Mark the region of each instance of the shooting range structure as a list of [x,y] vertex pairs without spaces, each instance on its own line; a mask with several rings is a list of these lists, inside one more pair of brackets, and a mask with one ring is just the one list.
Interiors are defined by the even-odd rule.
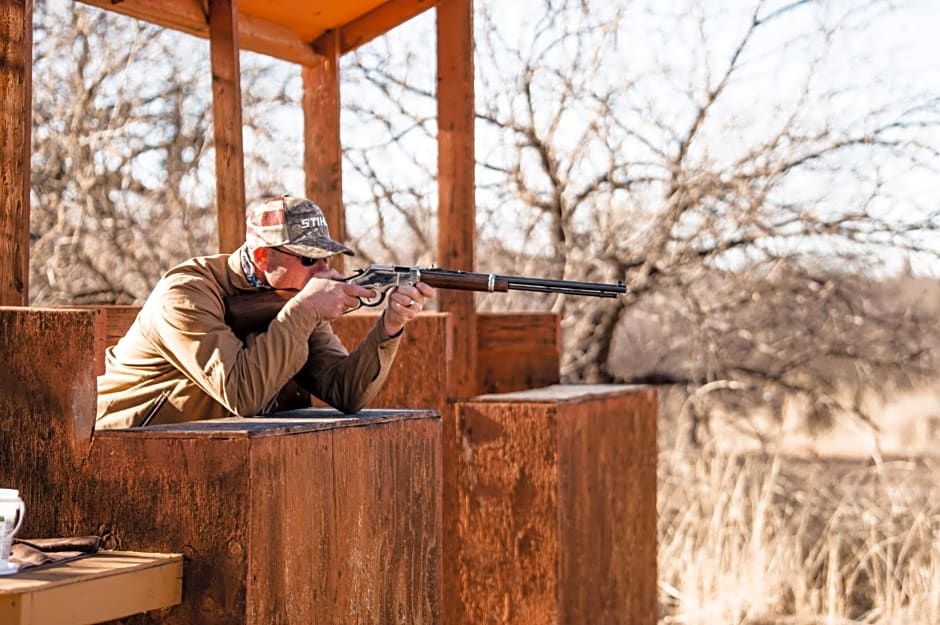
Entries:
[[[560,320],[556,314],[479,314],[470,292],[439,291],[439,313],[424,313],[407,331],[394,370],[371,412],[354,421],[318,412],[305,425],[250,422],[94,433],[95,377],[102,369],[103,351],[126,330],[138,308],[117,306],[42,308],[29,306],[29,268],[32,0],[0,3],[0,263],[0,359],[6,372],[0,397],[0,478],[23,493],[29,511],[23,537],[108,533],[124,549],[185,553],[182,603],[125,622],[172,623],[383,623],[404,619],[413,623],[624,623],[652,625],[656,620],[656,395],[650,387],[560,385]],[[340,57],[427,10],[436,12],[436,60],[437,71],[438,133],[438,266],[475,271],[473,0],[283,0],[89,0],[90,5],[209,39],[217,179],[218,250],[231,252],[243,242],[245,203],[239,50],[252,50],[301,65],[305,193],[323,207],[335,238],[345,239],[340,128]],[[368,313],[338,319],[334,327],[347,344],[357,341],[376,320]]]

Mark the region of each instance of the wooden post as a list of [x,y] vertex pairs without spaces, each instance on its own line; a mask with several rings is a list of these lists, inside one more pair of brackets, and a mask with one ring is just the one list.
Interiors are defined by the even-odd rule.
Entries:
[[[341,109],[339,69],[340,50],[338,34],[334,30],[317,40],[315,47],[317,63],[303,66],[301,72],[303,87],[302,106],[304,118],[304,168],[306,181],[305,188],[306,196],[320,206],[327,220],[331,236],[338,241],[346,241],[345,214],[342,195],[342,151],[340,135],[340,113]],[[332,265],[340,272],[344,271],[343,257],[339,256]]]
[[[437,265],[450,269],[470,271],[474,269],[475,234],[474,158],[474,88],[472,0],[443,0],[437,7],[438,100],[438,175],[439,197]],[[450,314],[453,320],[454,358],[448,389],[451,397],[468,397],[476,394],[476,322],[473,292],[440,291],[438,295],[441,310]]]
[[461,441],[456,492],[445,492],[445,512],[448,498],[458,500],[457,519],[444,518],[445,535],[456,533],[456,550],[445,549],[445,622],[455,625],[497,621],[505,625],[536,623],[615,623],[655,625],[657,613],[656,482],[656,392],[650,387],[602,385],[559,385],[534,390],[482,396],[456,404],[456,428]]
[[29,253],[29,213],[31,140],[32,0],[15,0],[0,3],[0,183],[4,191],[0,194],[0,265],[3,269],[0,279],[0,305],[26,305],[28,301]]
[[232,252],[243,243],[245,235],[245,197],[240,76],[237,0],[209,0],[209,24],[216,159],[217,215],[218,229],[219,252]]

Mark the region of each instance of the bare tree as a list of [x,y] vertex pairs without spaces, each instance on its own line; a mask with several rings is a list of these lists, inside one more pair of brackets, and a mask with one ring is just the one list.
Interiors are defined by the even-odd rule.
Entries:
[[[630,312],[667,293],[673,321],[656,334],[667,352],[688,342],[670,334],[681,326],[695,337],[691,363],[668,375],[691,386],[723,389],[711,396],[727,406],[745,398],[779,412],[782,395],[799,390],[822,421],[834,410],[857,410],[839,395],[836,381],[820,362],[851,362],[853,369],[876,381],[930,370],[922,338],[936,326],[923,316],[894,316],[864,297],[872,282],[890,274],[899,257],[918,263],[937,260],[940,211],[914,186],[938,175],[940,93],[905,83],[899,57],[868,47],[880,22],[905,9],[888,2],[859,0],[833,3],[754,1],[745,12],[739,2],[722,12],[720,2],[649,7],[641,3],[587,3],[559,0],[523,5],[478,4],[477,69],[479,254],[495,269],[594,280],[627,279],[632,293],[621,300],[598,302],[565,297],[486,300],[485,306],[551,306],[563,313],[566,379],[593,382],[645,380],[659,373],[634,362],[630,375],[611,366],[613,351],[632,349],[622,339]],[[388,127],[426,127],[425,117],[405,114],[430,98],[431,89],[399,71],[399,65],[360,62],[357,70],[386,101],[370,102],[370,113]],[[372,204],[380,215],[398,209],[383,199],[406,191],[385,183]],[[378,172],[384,153],[378,142],[360,158]],[[419,240],[427,232],[410,223]]]

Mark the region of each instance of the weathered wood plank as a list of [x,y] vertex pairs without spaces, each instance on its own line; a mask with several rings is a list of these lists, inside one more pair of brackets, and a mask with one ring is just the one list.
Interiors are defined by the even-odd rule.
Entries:
[[[474,269],[475,232],[474,143],[474,106],[473,25],[471,0],[443,0],[437,5],[438,129],[438,187],[439,191],[437,265],[452,269],[470,271]],[[440,310],[452,315],[454,350],[454,361],[449,373],[448,388],[450,397],[470,397],[477,391],[476,358],[477,331],[473,292],[443,291],[438,294]]]
[[209,0],[210,53],[212,72],[213,109],[216,163],[216,197],[219,252],[232,252],[245,241],[245,197],[239,50],[237,0]]
[[184,428],[102,432],[96,439],[84,484],[79,490],[80,514],[67,520],[79,531],[104,526],[121,547],[166,551],[174,544],[188,556],[183,603],[166,614],[163,623],[241,623],[261,625],[272,623],[394,623],[396,613],[408,614],[410,623],[440,623],[438,556],[440,533],[437,483],[440,474],[439,420],[428,413],[411,418],[379,421],[354,427],[316,427],[285,432],[276,420],[270,426],[276,431],[264,434],[265,419],[238,419],[250,431],[229,430],[227,437],[192,435]]
[[657,403],[654,389],[637,389],[618,396],[614,386],[609,393],[576,400],[558,411],[558,464],[562,469],[558,474],[559,588],[559,623],[629,623],[637,625],[654,625],[657,621]]
[[109,305],[98,307],[103,311],[105,320],[105,340],[107,345],[114,345],[123,336],[133,323],[141,308],[139,305]]
[[0,187],[3,191],[0,195],[0,266],[4,267],[0,280],[0,305],[26,305],[28,301],[29,257],[29,215],[32,88],[32,0],[18,0],[0,4]]
[[[255,524],[252,535],[250,623],[440,623],[440,523],[433,511],[440,511],[440,470],[439,421],[425,419],[398,423],[393,427],[339,428],[309,441],[296,436],[261,440],[252,456],[252,479],[269,487],[253,490],[252,510],[285,510],[284,523],[275,529],[268,524]],[[285,601],[286,596],[306,599]]]
[[130,552],[102,551],[92,556],[60,564],[52,568],[26,569],[14,577],[0,578],[0,623],[7,625],[58,625],[80,623],[99,623],[178,604],[181,600],[182,558],[181,554],[157,554]]
[[115,548],[159,552],[182,552],[186,558],[186,573],[183,584],[183,603],[169,610],[161,622],[176,625],[199,622],[209,625],[243,623],[247,605],[249,530],[254,519],[250,513],[250,479],[248,461],[251,442],[246,438],[213,439],[206,441],[188,438],[183,431],[175,438],[121,437],[119,432],[109,432],[107,436],[97,436],[80,479],[76,481],[69,495],[77,504],[71,513],[60,518],[55,529],[63,535],[83,535],[105,531]]
[[546,386],[559,383],[560,374],[561,342],[559,316],[552,313],[479,313],[477,317],[477,359],[478,393],[500,393]]

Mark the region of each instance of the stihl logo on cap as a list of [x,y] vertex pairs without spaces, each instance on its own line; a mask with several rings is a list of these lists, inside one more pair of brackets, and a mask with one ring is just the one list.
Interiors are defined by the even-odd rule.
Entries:
[[300,223],[301,227],[305,228],[314,229],[324,228],[328,226],[325,217],[321,215],[316,215],[316,216],[301,218]]

